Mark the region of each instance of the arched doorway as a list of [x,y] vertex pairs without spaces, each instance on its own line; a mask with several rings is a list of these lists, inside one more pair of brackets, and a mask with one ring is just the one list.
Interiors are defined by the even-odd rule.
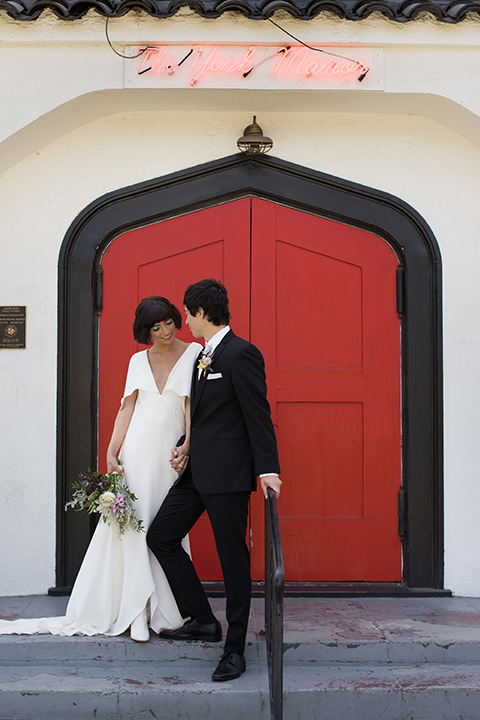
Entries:
[[[398,498],[400,534],[403,544],[403,582],[410,587],[440,588],[442,584],[441,467],[440,388],[440,267],[437,246],[427,226],[408,206],[383,194],[269,158],[234,157],[118,192],[87,208],[68,233],[63,248],[60,281],[64,303],[60,311],[60,369],[59,418],[62,429],[59,446],[59,531],[64,540],[59,546],[57,586],[68,587],[73,580],[90,534],[87,518],[62,515],[66,489],[76,472],[97,462],[97,402],[98,314],[102,308],[101,284],[103,255],[113,238],[145,226],[202,211],[207,207],[249,202],[262,209],[253,226],[251,216],[247,223],[265,236],[265,220],[272,208],[284,215],[283,224],[297,226],[298,217],[289,222],[288,213],[296,212],[316,223],[318,236],[318,223],[325,223],[327,238],[336,227],[349,228],[353,234],[351,244],[357,248],[357,261],[346,260],[350,268],[360,267],[362,238],[373,237],[388,251],[394,264],[390,269],[397,281],[395,317],[402,317],[402,388],[403,424],[403,478],[393,479],[388,504],[390,535]],[[289,306],[278,295],[260,303],[258,317],[250,309],[256,293],[254,285],[248,290],[250,327],[245,335],[251,333],[253,341],[262,346],[260,328],[269,323],[265,308],[281,307],[285,313]],[[350,567],[343,576],[325,575],[324,580],[400,582],[400,542],[397,534],[391,545],[398,547],[395,571],[355,575]],[[295,413],[313,412],[312,423],[319,422],[327,407],[325,403],[298,404],[290,400],[279,404],[283,425],[295,427]],[[280,254],[273,263],[289,265],[298,253],[315,250],[293,242],[293,233],[281,240]],[[340,407],[338,400],[325,425],[343,427],[345,416],[334,419],[337,412],[349,414],[349,422],[355,424],[361,404],[349,402]],[[258,266],[268,270],[272,265],[263,253],[272,253],[264,242],[251,245],[251,253],[259,253]],[[354,519],[362,515],[364,486],[357,492],[356,505],[350,513]],[[323,248],[309,269],[330,262]],[[398,320],[396,363],[400,366],[400,324]],[[400,469],[400,433],[398,428],[396,451],[397,465]],[[358,459],[365,450],[352,450],[353,463],[362,464]],[[316,579],[306,569],[302,580]],[[345,508],[335,511],[334,515],[349,515]],[[252,282],[257,270],[252,256]],[[75,550],[68,539],[76,535]],[[421,348],[411,341],[421,338]],[[352,287],[351,273],[345,287]],[[302,289],[301,280],[296,287],[297,295]]]
[[[401,581],[401,543],[398,535],[397,500],[401,483],[400,322],[396,305],[396,277],[399,260],[388,242],[369,232],[255,197],[249,196],[124,232],[109,245],[102,257],[103,301],[99,338],[99,461],[102,466],[122,391],[129,356],[142,348],[132,340],[131,325],[135,307],[142,297],[159,293],[171,297],[180,308],[185,286],[209,275],[224,281],[229,289],[234,331],[258,344],[265,357],[270,401],[277,433],[284,484],[280,509],[287,582]],[[202,580],[221,581],[221,574],[207,519],[192,533],[192,552]],[[252,497],[250,532],[253,579],[259,582],[263,576],[263,518],[261,497]],[[188,328],[178,335],[191,342]]]

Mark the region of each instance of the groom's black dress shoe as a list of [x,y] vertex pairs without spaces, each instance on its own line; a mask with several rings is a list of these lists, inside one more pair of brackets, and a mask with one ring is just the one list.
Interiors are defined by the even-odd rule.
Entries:
[[223,653],[216,669],[212,675],[212,680],[217,681],[225,681],[237,678],[246,670],[246,664],[244,655],[236,653],[232,651],[227,651]]
[[222,633],[221,626],[218,620],[212,623],[205,624],[201,624],[193,619],[185,622],[183,626],[175,630],[164,630],[159,633],[161,638],[173,640],[200,640],[212,642],[220,642],[222,638]]

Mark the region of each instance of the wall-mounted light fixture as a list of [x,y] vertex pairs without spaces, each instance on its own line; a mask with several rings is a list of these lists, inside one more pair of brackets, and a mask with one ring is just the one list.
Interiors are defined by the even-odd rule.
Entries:
[[271,138],[264,136],[261,127],[256,122],[256,115],[253,118],[253,123],[247,126],[244,130],[243,136],[238,139],[237,144],[239,150],[247,154],[262,154],[268,152],[273,146],[273,142]]

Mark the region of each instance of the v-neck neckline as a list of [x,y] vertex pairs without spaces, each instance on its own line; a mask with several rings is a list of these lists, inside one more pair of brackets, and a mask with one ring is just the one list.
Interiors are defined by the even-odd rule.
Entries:
[[175,369],[180,361],[191,346],[191,344],[189,344],[182,353],[172,368],[168,375],[163,387],[162,391],[159,390],[148,355],[148,348],[145,352],[148,366],[154,383],[158,393],[161,397],[164,392],[170,378]]

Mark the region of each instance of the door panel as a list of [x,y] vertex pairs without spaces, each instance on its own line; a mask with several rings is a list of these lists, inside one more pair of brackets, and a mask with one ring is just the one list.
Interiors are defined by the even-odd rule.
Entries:
[[[105,470],[106,451],[123,390],[129,358],[132,354],[146,348],[134,342],[132,328],[135,308],[143,297],[154,295],[165,296],[175,304],[183,314],[183,292],[188,285],[204,277],[215,277],[223,281],[229,289],[231,308],[239,334],[249,335],[250,226],[250,201],[245,199],[143,227],[120,235],[108,247],[102,259],[103,277],[103,311],[100,319],[99,358],[99,466]],[[203,577],[212,579],[221,578],[220,566],[215,549],[212,531],[206,517],[202,517],[191,534],[192,555]],[[183,326],[177,336],[190,343],[193,339],[187,327]]]
[[[224,280],[230,295],[233,330],[256,344],[265,356],[269,397],[277,433],[284,486],[279,504],[287,581],[395,581],[401,579],[401,555],[397,529],[396,503],[400,480],[400,329],[395,304],[397,258],[386,242],[371,233],[255,198],[247,198],[124,233],[113,241],[104,256],[104,308],[100,323],[100,458],[102,462],[122,392],[129,356],[138,349],[131,336],[132,313],[142,297],[153,294],[165,295],[181,309],[184,287],[206,276]],[[194,559],[203,579],[222,579],[208,521],[203,517],[191,535]],[[263,502],[260,492],[252,497],[251,527],[253,579],[263,579]],[[178,336],[188,341],[192,340],[187,327]]]
[[[313,516],[312,509],[320,518],[337,517],[362,517],[364,494],[363,471],[363,408],[361,403],[294,403],[279,402],[277,406],[278,441],[282,451],[282,473],[287,479],[298,475],[298,449],[303,447],[312,448],[311,459],[307,459],[301,464],[317,477],[317,481],[308,485],[308,492],[296,492],[295,483],[286,482],[282,492],[282,504],[288,505],[288,513],[297,518]],[[344,448],[341,454],[336,451],[337,444]],[[331,445],[332,435],[337,439],[336,446]]]
[[[279,506],[287,581],[396,581],[401,579],[401,549],[397,531],[397,495],[400,484],[400,327],[395,305],[397,259],[388,244],[369,232],[256,199],[252,200],[252,342],[259,345],[265,354],[270,398],[276,419],[284,484]],[[252,553],[253,572],[258,575],[263,562],[263,541],[254,534]],[[251,526],[261,528],[262,507],[255,501]],[[268,326],[268,342],[263,338]]]
[[276,315],[283,325],[293,327],[298,324],[298,308],[307,316],[308,332],[303,334],[301,342],[293,342],[289,332],[277,333],[277,366],[289,368],[333,367],[360,367],[362,363],[362,271],[360,267],[336,258],[289,243],[276,241]]

